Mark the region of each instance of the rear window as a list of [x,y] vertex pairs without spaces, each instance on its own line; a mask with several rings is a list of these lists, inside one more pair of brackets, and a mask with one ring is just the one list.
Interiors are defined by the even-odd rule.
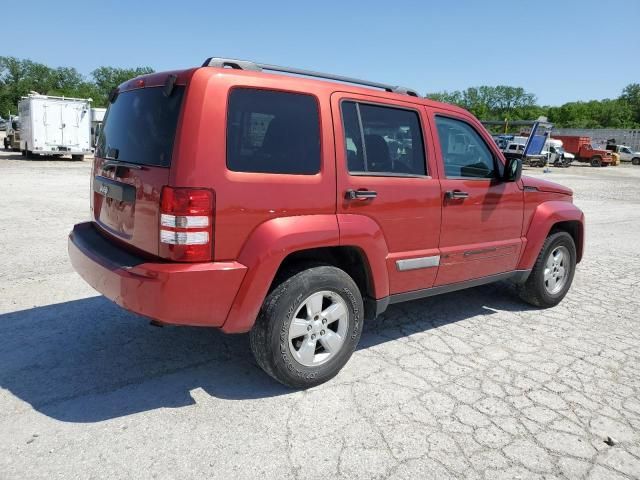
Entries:
[[320,145],[318,104],[314,96],[303,94],[244,88],[237,88],[230,93],[228,109],[227,142],[227,166],[232,171],[289,174],[317,174],[320,169]]
[[165,95],[162,87],[151,87],[121,92],[107,110],[96,148],[96,156],[116,159],[124,162],[165,167],[170,167],[176,130],[184,93],[184,87],[176,86],[169,97]]

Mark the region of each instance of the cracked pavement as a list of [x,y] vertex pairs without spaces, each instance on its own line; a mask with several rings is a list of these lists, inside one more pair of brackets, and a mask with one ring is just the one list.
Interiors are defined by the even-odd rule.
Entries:
[[99,296],[73,272],[66,257],[66,236],[72,225],[87,218],[90,162],[21,161],[17,155],[0,154],[0,247],[0,479],[106,478],[363,479],[381,478],[556,479],[629,479],[640,478],[640,336],[638,330],[640,299],[640,168],[628,166],[595,169],[579,165],[545,174],[538,168],[524,172],[569,185],[587,218],[587,245],[570,293],[558,307],[539,311],[519,301],[509,283],[500,283],[390,307],[382,317],[366,324],[359,349],[336,379],[312,390],[293,392],[275,383],[253,363],[246,336],[226,336],[214,330],[190,328],[156,328]]

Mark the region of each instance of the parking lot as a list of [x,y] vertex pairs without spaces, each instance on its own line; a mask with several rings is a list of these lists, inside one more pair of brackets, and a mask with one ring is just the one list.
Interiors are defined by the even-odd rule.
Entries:
[[569,185],[587,218],[586,250],[567,298],[552,310],[536,310],[518,300],[510,283],[500,283],[390,307],[383,316],[366,325],[359,348],[341,373],[329,383],[307,391],[290,391],[271,380],[254,364],[246,336],[226,336],[214,330],[190,328],[157,328],[100,297],[72,270],[66,255],[66,237],[73,224],[88,218],[90,161],[24,160],[16,153],[0,153],[0,479],[71,478],[215,478],[225,479],[400,478],[560,478],[632,479],[640,475],[640,167],[624,166],[599,169],[578,165],[565,169],[527,169],[527,173]]

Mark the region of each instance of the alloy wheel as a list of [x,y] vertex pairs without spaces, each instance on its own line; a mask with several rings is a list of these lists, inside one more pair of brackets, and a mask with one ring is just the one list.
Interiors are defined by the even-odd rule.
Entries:
[[554,295],[561,291],[564,287],[570,274],[570,254],[568,250],[565,246],[558,246],[551,251],[545,263],[544,276],[544,282],[545,288],[549,294]]
[[337,292],[327,291],[322,291],[311,294],[297,308],[289,326],[288,339],[289,348],[292,355],[300,364],[309,367],[315,367],[328,361],[336,355],[344,345],[348,328],[349,315],[346,302]]

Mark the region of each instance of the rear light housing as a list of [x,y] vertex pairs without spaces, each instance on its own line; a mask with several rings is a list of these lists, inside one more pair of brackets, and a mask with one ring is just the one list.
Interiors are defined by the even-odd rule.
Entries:
[[212,190],[201,188],[177,188],[164,186],[161,193],[161,204],[159,224],[159,255],[164,258],[175,261],[186,262],[199,262],[212,260],[213,254],[213,232],[215,205],[215,196]]

